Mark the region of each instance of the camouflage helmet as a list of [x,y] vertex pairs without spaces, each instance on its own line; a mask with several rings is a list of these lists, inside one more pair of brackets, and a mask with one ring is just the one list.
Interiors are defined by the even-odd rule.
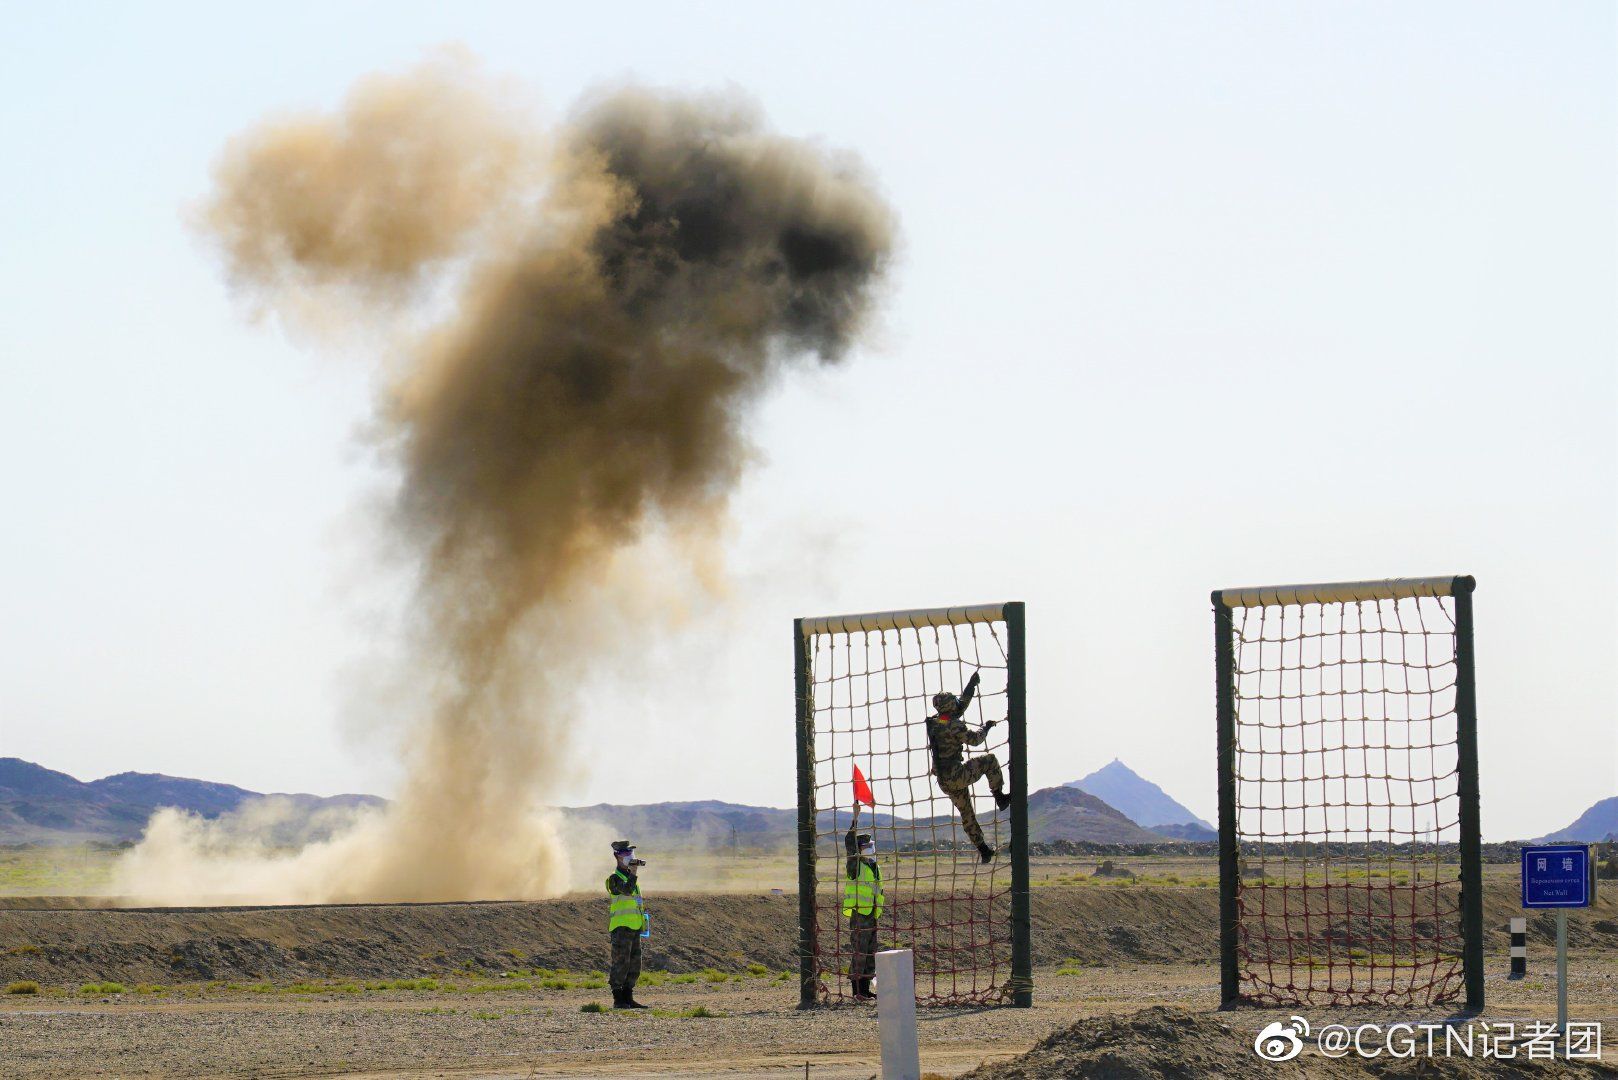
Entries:
[[959,709],[959,700],[955,694],[948,692],[941,692],[934,695],[932,701],[933,707],[941,715],[947,714],[954,715]]

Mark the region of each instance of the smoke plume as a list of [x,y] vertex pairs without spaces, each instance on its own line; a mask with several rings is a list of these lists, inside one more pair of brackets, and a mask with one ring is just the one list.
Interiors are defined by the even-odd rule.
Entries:
[[853,161],[768,131],[754,106],[734,96],[678,96],[629,87],[589,97],[565,122],[545,129],[461,63],[439,60],[404,76],[367,79],[335,114],[274,120],[234,141],[217,167],[216,188],[199,217],[224,256],[232,282],[259,308],[316,324],[360,319],[397,342],[397,325],[417,327],[383,364],[375,437],[401,478],[388,523],[419,562],[417,608],[423,621],[409,660],[428,689],[423,717],[404,739],[406,782],[387,811],[365,814],[334,837],[291,851],[257,849],[213,826],[168,816],[126,860],[116,888],[143,899],[188,900],[251,889],[259,900],[421,900],[545,896],[566,887],[565,855],[542,803],[571,759],[570,735],[615,749],[610,725],[572,717],[569,696],[597,655],[616,598],[637,596],[626,554],[655,533],[674,537],[702,566],[749,453],[743,421],[781,368],[804,359],[837,362],[865,327],[892,247],[892,217]]

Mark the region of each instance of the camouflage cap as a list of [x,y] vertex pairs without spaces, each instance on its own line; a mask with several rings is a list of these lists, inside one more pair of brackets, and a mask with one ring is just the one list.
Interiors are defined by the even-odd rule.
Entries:
[[615,854],[625,854],[635,851],[634,846],[630,844],[627,840],[617,840],[612,842],[611,846],[612,850]]

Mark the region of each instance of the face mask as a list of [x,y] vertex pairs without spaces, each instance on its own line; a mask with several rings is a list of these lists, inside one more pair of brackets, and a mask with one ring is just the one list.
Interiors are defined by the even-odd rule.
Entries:
[[862,846],[860,850],[861,855],[866,856],[873,856],[876,852],[876,847],[874,843],[869,843]]

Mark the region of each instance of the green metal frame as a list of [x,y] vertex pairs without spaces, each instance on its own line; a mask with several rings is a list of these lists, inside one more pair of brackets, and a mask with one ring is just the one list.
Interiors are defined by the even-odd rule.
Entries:
[[[1010,996],[1013,1007],[1033,1006],[1031,927],[1031,897],[1028,840],[1026,709],[1026,631],[1024,602],[1010,602],[999,607],[999,620],[1007,626],[1007,726],[1011,797],[1011,930],[1012,946]],[[815,840],[817,808],[815,802],[814,712],[809,645],[812,632],[806,629],[806,619],[795,619],[793,629],[798,807],[798,861],[799,895],[798,942],[800,986],[799,1008],[814,1008],[818,1003],[818,977],[816,959],[816,873]],[[848,616],[849,625],[878,616]],[[983,612],[982,608],[953,610]]]
[[1011,888],[1012,970],[1011,990],[1013,1007],[1031,1007],[1033,1003],[1031,928],[1031,898],[1028,841],[1026,718],[1025,605],[1021,601],[1005,604],[1005,619],[1008,631],[1008,738],[1011,774],[1012,883]]
[[1235,765],[1236,739],[1233,607],[1275,603],[1324,602],[1408,596],[1452,596],[1455,610],[1457,751],[1463,979],[1465,1008],[1477,1012],[1485,1006],[1483,907],[1473,612],[1474,577],[1462,575],[1453,577],[1217,590],[1212,593],[1215,638],[1217,755],[1219,817],[1221,1006],[1230,1007],[1241,1003],[1238,940],[1239,855]]
[[795,718],[798,791],[799,920],[800,1008],[811,1008],[817,1004],[817,975],[815,959],[816,921],[815,809],[814,804],[815,775],[813,718],[814,712],[809,680],[808,642],[803,632],[803,619],[794,620]]
[[1219,926],[1221,985],[1221,1007],[1231,1007],[1240,1001],[1237,894],[1239,882],[1239,864],[1235,766],[1236,735],[1234,695],[1233,617],[1219,590],[1211,596],[1214,612],[1217,698],[1218,842],[1220,879]]
[[1483,903],[1475,666],[1472,595],[1476,584],[1471,576],[1457,576],[1451,588],[1455,603],[1457,684],[1456,689],[1461,885],[1463,936],[1463,973],[1466,1008],[1480,1011],[1485,1005]]

